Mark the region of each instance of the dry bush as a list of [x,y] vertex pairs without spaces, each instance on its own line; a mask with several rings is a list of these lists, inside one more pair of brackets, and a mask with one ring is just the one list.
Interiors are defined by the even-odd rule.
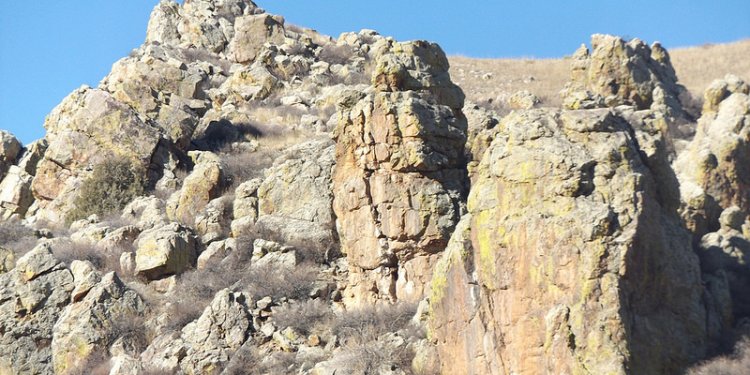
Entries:
[[286,299],[295,300],[308,298],[318,274],[318,269],[310,264],[301,264],[292,269],[276,268],[269,266],[260,267],[250,266],[249,257],[253,251],[240,248],[231,255],[232,259],[228,260],[210,268],[189,271],[181,275],[178,280],[175,289],[168,294],[165,303],[158,303],[152,300],[152,305],[163,306],[171,320],[169,326],[173,329],[179,329],[189,322],[197,319],[213,299],[216,293],[223,289],[228,288],[233,291],[246,293],[255,300],[268,296],[275,300]]
[[257,347],[249,346],[248,343],[237,351],[232,357],[221,374],[230,375],[256,375],[279,374],[289,374],[298,373],[295,371],[299,366],[293,353],[278,352],[266,353],[261,353]]
[[687,372],[687,375],[741,375],[750,374],[750,339],[745,339],[736,346],[735,351],[732,355],[720,357],[710,360],[691,369]]
[[304,336],[308,336],[313,333],[321,333],[326,332],[333,316],[333,312],[330,305],[320,300],[309,300],[307,301],[289,303],[273,311],[272,319],[276,326],[282,329],[287,327],[291,327]]
[[8,220],[0,223],[0,247],[6,248],[12,251],[19,257],[31,250],[37,244],[37,237],[34,230],[24,225],[19,220]]
[[384,338],[385,334],[398,332],[399,336],[407,341],[424,338],[424,332],[410,322],[416,311],[416,304],[401,303],[395,305],[371,307],[345,312],[336,316],[332,322],[330,328],[332,333],[338,336],[343,348],[332,360],[344,373],[368,374],[379,373],[382,369],[389,370],[402,370],[408,374],[412,373],[411,364],[415,354],[411,345],[394,345]]
[[222,160],[223,170],[227,179],[227,190],[232,191],[242,183],[255,178],[263,177],[264,171],[272,165],[279,152],[278,150],[265,148],[261,148],[253,152],[243,151],[234,151],[230,149],[223,150],[219,155]]
[[346,44],[340,45],[335,44],[331,43],[323,46],[319,54],[318,58],[330,64],[335,64],[346,65],[351,58],[355,56],[356,51],[354,47]]
[[75,208],[66,215],[66,222],[71,223],[77,220],[83,219],[93,214],[104,216],[119,211],[136,197],[144,194],[146,185],[145,170],[128,159],[112,159],[95,166],[91,176],[80,185],[78,197],[74,201]]
[[108,250],[100,248],[96,244],[67,240],[53,243],[52,251],[57,259],[69,266],[74,260],[87,261],[91,262],[99,271],[105,272],[114,271],[121,275],[119,259],[122,252],[126,249],[116,249]]
[[[356,310],[350,310],[336,316],[335,320],[331,324],[331,332],[336,335],[344,342],[362,343],[374,340],[382,334],[404,330],[409,330],[411,327],[411,320],[416,312],[417,305],[409,303],[398,303],[398,304],[383,306],[372,306]],[[418,336],[419,332],[414,332],[409,331],[410,335]]]

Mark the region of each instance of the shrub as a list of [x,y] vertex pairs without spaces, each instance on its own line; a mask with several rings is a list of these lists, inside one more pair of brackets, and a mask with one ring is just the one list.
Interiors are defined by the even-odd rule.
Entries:
[[354,47],[345,44],[341,45],[334,44],[328,44],[322,47],[319,55],[319,59],[326,62],[330,64],[338,64],[343,65],[347,64],[350,59],[355,55],[355,51]]
[[736,346],[735,351],[732,355],[720,357],[713,359],[697,366],[688,371],[686,375],[738,375],[750,373],[750,339],[745,339]]
[[283,329],[287,327],[292,327],[298,332],[306,336],[319,331],[325,332],[329,323],[333,316],[333,312],[330,305],[319,300],[310,300],[302,302],[294,302],[283,306],[273,311],[272,319],[278,328]]
[[68,223],[85,218],[93,214],[104,216],[119,210],[136,197],[144,194],[146,184],[145,171],[127,159],[113,159],[100,164],[95,167],[90,177],[81,184],[79,194],[74,203],[75,208],[68,213],[66,219]]
[[9,220],[0,223],[0,246],[12,251],[18,256],[21,256],[32,249],[38,240],[33,229],[25,226],[18,220]]

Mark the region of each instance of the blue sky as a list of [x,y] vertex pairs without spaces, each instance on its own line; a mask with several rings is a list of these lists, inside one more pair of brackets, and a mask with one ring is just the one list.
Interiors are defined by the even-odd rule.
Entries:
[[[733,41],[750,37],[750,0],[686,0],[682,1],[632,0],[521,1],[479,0],[464,2],[440,0],[393,0],[371,1],[335,0],[258,0],[258,4],[270,12],[283,15],[290,22],[336,36],[342,32],[370,28],[400,40],[425,39],[439,42],[448,53],[480,57],[557,57],[569,54],[594,33],[607,33],[640,38],[649,42],[660,40],[667,48]],[[45,115],[70,92],[83,84],[96,85],[109,71],[113,63],[141,44],[144,39],[149,13],[158,0],[19,0],[5,2],[0,13],[0,128],[10,130],[26,143],[43,136],[43,123]]]

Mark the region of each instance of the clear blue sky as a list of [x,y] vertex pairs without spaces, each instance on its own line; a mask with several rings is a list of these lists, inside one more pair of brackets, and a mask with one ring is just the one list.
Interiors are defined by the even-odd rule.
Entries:
[[[336,36],[342,32],[371,28],[401,40],[425,39],[439,42],[448,53],[480,57],[558,57],[571,53],[593,33],[607,33],[640,38],[649,42],[658,40],[668,47],[674,47],[733,41],[750,37],[750,0],[744,0],[623,0],[525,1],[499,0],[453,1],[439,0],[394,0],[372,1],[334,0],[258,0],[258,4],[271,12],[285,16],[288,22],[314,28],[323,33]],[[108,72],[114,62],[142,43],[151,9],[159,0],[13,0],[4,2],[0,14],[0,128],[10,130],[26,143],[43,136],[42,124],[47,113],[70,92],[82,84],[96,85]]]

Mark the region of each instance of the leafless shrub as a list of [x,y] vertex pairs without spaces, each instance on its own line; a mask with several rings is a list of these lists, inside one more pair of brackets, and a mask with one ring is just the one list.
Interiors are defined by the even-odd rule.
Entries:
[[306,301],[289,303],[273,311],[273,320],[277,327],[283,328],[292,327],[298,332],[306,336],[318,332],[323,332],[327,331],[329,323],[333,317],[333,312],[330,305],[320,300],[310,300]]
[[250,346],[246,344],[237,351],[233,356],[222,373],[229,375],[255,375],[278,374],[288,374],[297,373],[298,364],[293,353],[276,352],[266,353],[261,353],[257,347]]
[[103,249],[95,244],[68,240],[64,240],[56,243],[52,246],[53,255],[59,260],[69,266],[73,260],[87,261],[91,262],[98,270],[105,272],[114,271],[120,273],[119,259],[122,252],[115,249]]
[[335,356],[332,361],[335,363],[335,367],[344,373],[351,374],[374,374],[383,373],[383,370],[390,371],[401,370],[408,374],[412,374],[411,367],[411,363],[415,354],[410,346],[393,346],[386,342],[376,340],[345,346],[341,353]]
[[372,306],[356,310],[347,311],[339,315],[337,315],[331,326],[331,332],[338,336],[342,341],[351,341],[354,343],[359,343],[371,341],[385,333],[394,332],[410,328],[410,323],[412,318],[416,312],[416,305],[409,303],[400,303],[398,304],[383,306]]
[[29,251],[35,246],[37,239],[34,230],[24,225],[19,220],[9,220],[0,222],[0,246],[8,249],[12,251],[19,257]]
[[746,339],[738,343],[733,354],[728,356],[724,356],[716,358],[701,364],[689,370],[686,375],[742,375],[750,373],[750,339]]
[[356,51],[353,46],[347,45],[346,44],[340,45],[335,44],[331,43],[323,46],[319,54],[319,59],[326,62],[330,64],[337,64],[344,65],[348,63],[351,58],[355,56]]
[[271,166],[278,155],[278,151],[271,149],[260,149],[251,152],[247,151],[240,151],[238,152],[228,149],[219,154],[222,160],[224,171],[228,181],[227,186],[227,190],[233,190],[243,182],[256,178],[263,177],[264,171]]

